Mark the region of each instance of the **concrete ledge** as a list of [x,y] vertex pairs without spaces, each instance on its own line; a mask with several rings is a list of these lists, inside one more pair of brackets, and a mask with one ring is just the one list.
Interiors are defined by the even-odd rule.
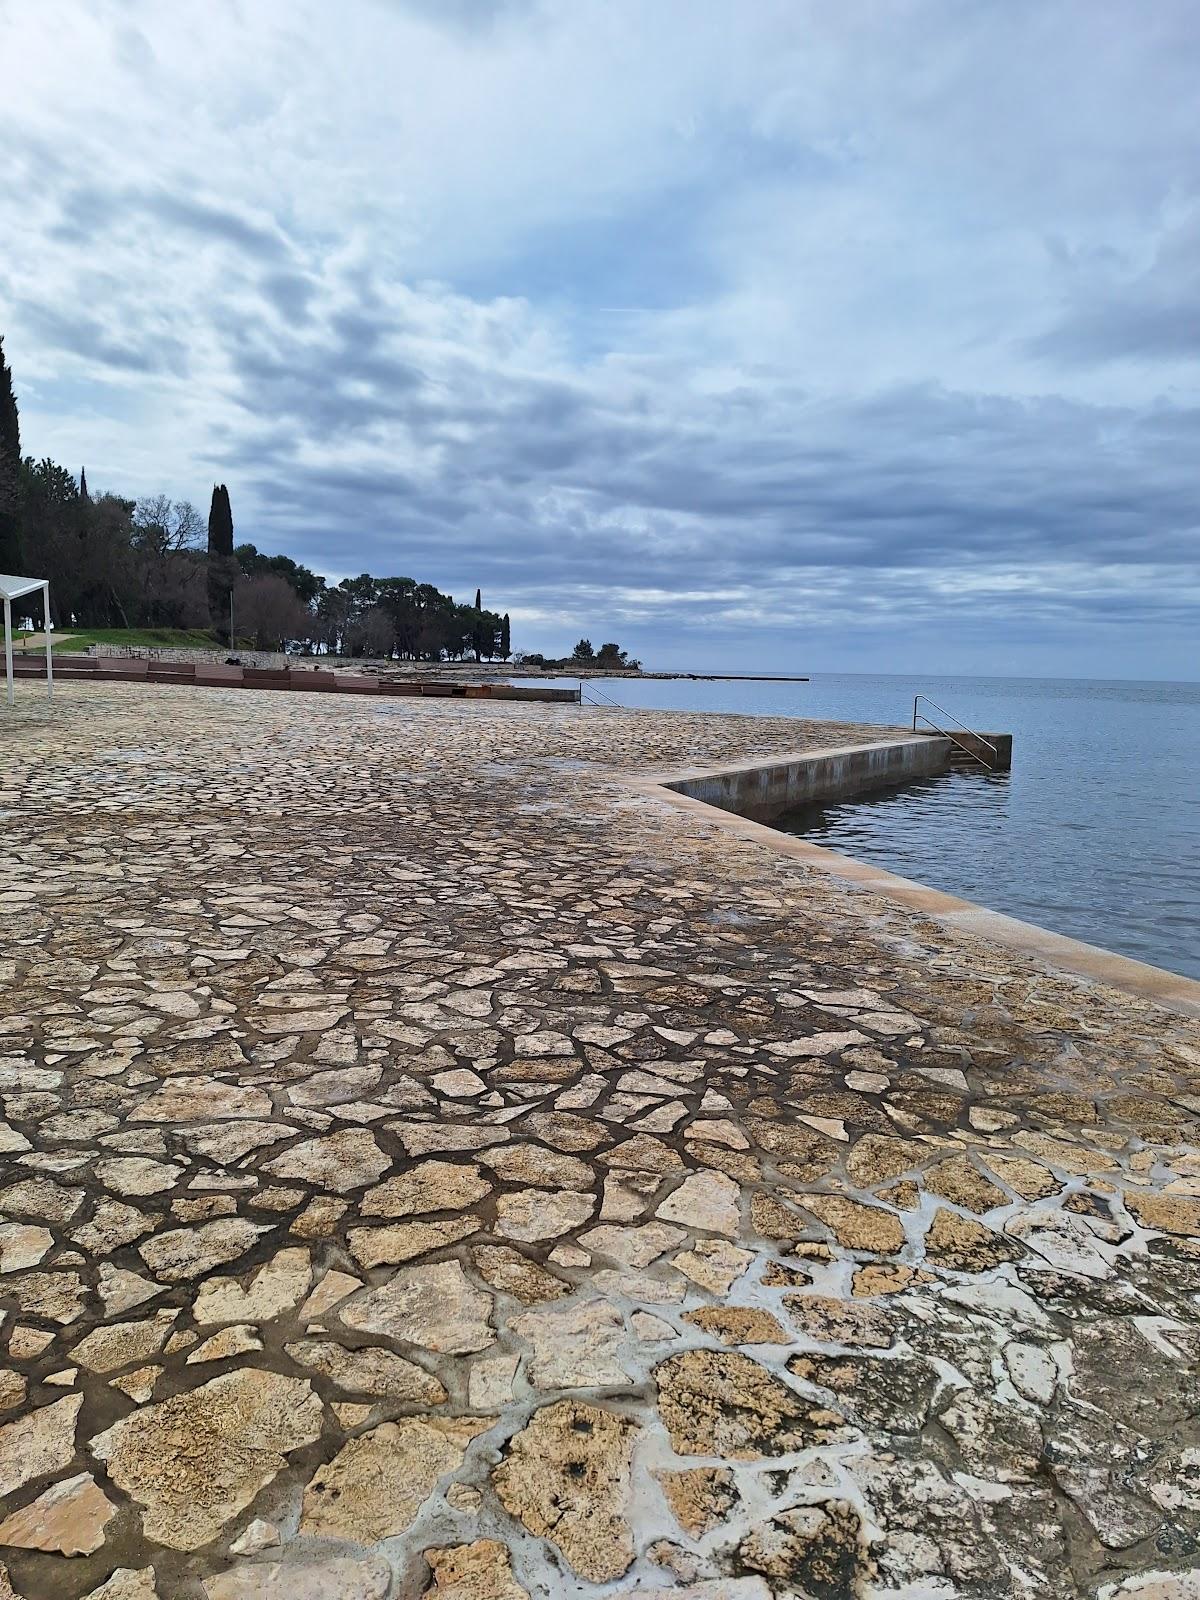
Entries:
[[856,797],[872,791],[897,786],[914,779],[943,774],[950,769],[951,746],[949,740],[917,734],[866,744],[800,754],[763,764],[750,764],[695,773],[664,780],[665,787],[714,807],[765,822],[804,805]]
[[[628,781],[635,793],[664,801],[705,821],[830,876],[872,892],[955,931],[981,938],[1040,960],[1058,971],[1108,986],[1178,1014],[1200,1019],[1200,982],[1047,930],[779,831],[750,816],[735,813],[732,807],[698,797],[713,792],[728,799],[741,794],[753,799],[761,791],[750,775],[760,772],[770,789],[769,774],[811,761],[826,773],[887,770],[888,761],[880,756],[874,763],[853,762],[839,770],[831,758],[893,748],[885,744],[811,753],[788,761],[685,774],[672,777],[645,775]],[[840,791],[839,799],[869,791],[863,788]]]

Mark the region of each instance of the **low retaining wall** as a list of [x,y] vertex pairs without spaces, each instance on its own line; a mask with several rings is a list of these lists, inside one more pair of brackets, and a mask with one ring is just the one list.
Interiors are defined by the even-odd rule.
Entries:
[[718,808],[762,823],[805,805],[852,798],[868,792],[897,786],[914,779],[944,774],[950,769],[951,741],[927,735],[908,735],[883,743],[812,752],[765,764],[759,763],[667,779],[663,787]]
[[[385,697],[427,697],[579,703],[579,690],[491,682],[475,683],[439,680],[391,679],[311,667],[265,668],[252,665],[179,661],[164,658],[75,656],[67,653],[56,661],[53,674],[58,681],[149,683],[278,691],[367,694]],[[46,678],[45,656],[14,655],[14,673],[19,678]]]

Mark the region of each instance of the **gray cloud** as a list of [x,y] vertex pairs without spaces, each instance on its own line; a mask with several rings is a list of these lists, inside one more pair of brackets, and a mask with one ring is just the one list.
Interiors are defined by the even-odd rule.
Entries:
[[856,638],[879,665],[904,666],[881,641],[919,627],[975,661],[977,639],[1078,663],[1094,637],[1167,666],[1192,659],[1200,594],[1194,449],[1200,345],[1200,210],[1189,153],[1199,105],[1195,22],[1186,0],[1160,0],[1153,27],[1131,12],[1098,33],[1088,0],[996,13],[932,0],[881,21],[871,7],[826,8],[803,0],[661,0],[350,0],[335,19],[315,0],[212,1],[201,35],[145,0],[122,0],[111,39],[79,0],[80,32],[53,35],[31,7],[18,25],[0,11],[0,45],[16,63],[0,125],[13,179],[0,197],[0,327],[21,374],[23,421],[32,449],[85,460],[118,489],[201,497],[214,476],[230,483],[239,535],[329,573],[405,572],[467,595],[478,585],[526,620],[526,642],[560,645],[585,626],[737,653],[791,633]]

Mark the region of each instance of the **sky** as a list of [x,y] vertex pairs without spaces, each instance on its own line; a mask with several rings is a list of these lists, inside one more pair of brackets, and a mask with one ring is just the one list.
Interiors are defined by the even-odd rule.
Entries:
[[24,450],[87,469],[90,488],[191,499],[205,512],[214,480],[229,484],[237,539],[289,554],[329,577],[406,575],[511,614],[514,645],[559,654],[581,637],[619,641],[654,667],[1200,679],[1200,12],[1188,0],[530,0],[0,0],[0,330],[19,396]]

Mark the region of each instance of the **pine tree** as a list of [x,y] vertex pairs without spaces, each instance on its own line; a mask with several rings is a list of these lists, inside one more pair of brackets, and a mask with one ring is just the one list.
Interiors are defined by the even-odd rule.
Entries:
[[0,337],[0,571],[19,573],[22,562],[22,545],[20,523],[20,473],[21,453],[18,408],[12,386],[12,377],[4,356],[3,341]]
[[230,630],[230,598],[237,574],[237,564],[234,555],[234,532],[229,494],[226,485],[214,485],[208,522],[208,602],[211,625],[220,639],[232,646]]

